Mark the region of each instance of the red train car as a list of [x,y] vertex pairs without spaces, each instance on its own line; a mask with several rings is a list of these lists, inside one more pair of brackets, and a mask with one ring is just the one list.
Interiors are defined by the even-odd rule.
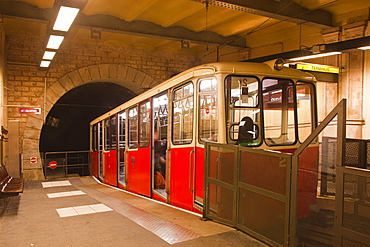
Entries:
[[[196,212],[202,212],[204,183],[204,142],[214,142],[275,150],[294,151],[317,126],[315,87],[315,78],[310,74],[283,66],[280,59],[264,63],[230,62],[201,65],[185,71],[175,76],[92,121],[91,126],[91,168],[93,175],[103,182],[135,193],[159,200],[184,209]],[[311,159],[305,166],[308,170],[317,171],[318,162]],[[303,190],[317,189],[303,186]],[[313,146],[314,154],[319,149]],[[241,129],[244,134],[240,136]]]

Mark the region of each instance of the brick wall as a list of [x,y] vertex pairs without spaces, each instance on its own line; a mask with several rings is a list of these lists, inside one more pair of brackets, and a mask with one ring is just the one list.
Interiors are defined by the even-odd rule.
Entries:
[[[81,68],[89,67],[90,68],[96,68],[91,65],[108,64],[117,64],[122,66],[131,68],[151,78],[157,83],[163,81],[172,75],[188,68],[192,67],[198,63],[194,54],[184,53],[175,53],[160,51],[137,50],[132,48],[103,45],[75,43],[64,41],[51,64],[49,71],[43,71],[38,69],[38,64],[41,58],[43,50],[43,40],[34,38],[15,36],[6,36],[6,58],[7,66],[6,71],[7,79],[4,93],[7,97],[7,116],[9,120],[20,120],[21,150],[22,153],[38,152],[38,145],[39,131],[41,127],[43,119],[25,114],[18,113],[18,106],[35,106],[43,108],[44,102],[43,98],[45,82],[45,76],[47,89],[52,86],[67,74],[79,70],[81,75]],[[23,163],[24,170],[38,170],[32,174],[30,172],[25,178],[32,179],[40,179],[41,165],[31,166],[27,163],[28,156],[37,154],[28,154]],[[50,101],[45,111],[50,110]],[[26,130],[26,138],[23,140],[24,135]],[[85,80],[82,74],[80,79]],[[95,72],[91,71],[88,73],[92,74]]]

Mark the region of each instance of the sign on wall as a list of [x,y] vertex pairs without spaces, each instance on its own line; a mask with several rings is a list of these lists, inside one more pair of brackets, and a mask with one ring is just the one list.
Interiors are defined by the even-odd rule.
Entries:
[[41,114],[41,108],[19,108],[18,111],[20,113],[26,113],[37,114]]

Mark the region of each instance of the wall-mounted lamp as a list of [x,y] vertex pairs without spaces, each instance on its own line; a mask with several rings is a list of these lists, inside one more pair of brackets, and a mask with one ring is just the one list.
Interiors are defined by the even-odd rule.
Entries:
[[330,56],[334,55],[338,55],[342,53],[343,52],[329,52],[325,53],[321,53],[310,55],[299,57],[289,59],[289,61],[299,61],[303,60],[316,58]]

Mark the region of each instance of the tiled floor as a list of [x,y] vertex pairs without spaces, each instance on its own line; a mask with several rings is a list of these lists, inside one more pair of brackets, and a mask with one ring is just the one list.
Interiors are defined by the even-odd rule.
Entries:
[[94,246],[115,247],[120,246],[137,247],[146,246],[157,247],[174,246],[178,247],[209,246],[240,246],[257,247],[266,246],[246,235],[226,226],[210,221],[201,221],[199,216],[141,196],[134,195],[113,187],[97,183],[92,177],[84,177],[61,181],[26,181],[24,193],[17,197],[12,198],[0,223],[0,246],[14,247],[25,246],[51,246],[55,247],[76,246]]
[[70,191],[66,192],[52,193],[46,195],[50,198],[55,198],[71,196],[83,195],[87,194],[81,191],[82,190],[78,190],[76,191]]
[[67,217],[81,215],[97,213],[102,212],[113,211],[112,209],[103,204],[93,204],[95,205],[91,205],[72,207],[56,209],[60,217]]
[[44,188],[52,187],[67,186],[71,186],[71,183],[70,182],[66,180],[67,181],[58,181],[46,182],[42,182],[43,189]]

